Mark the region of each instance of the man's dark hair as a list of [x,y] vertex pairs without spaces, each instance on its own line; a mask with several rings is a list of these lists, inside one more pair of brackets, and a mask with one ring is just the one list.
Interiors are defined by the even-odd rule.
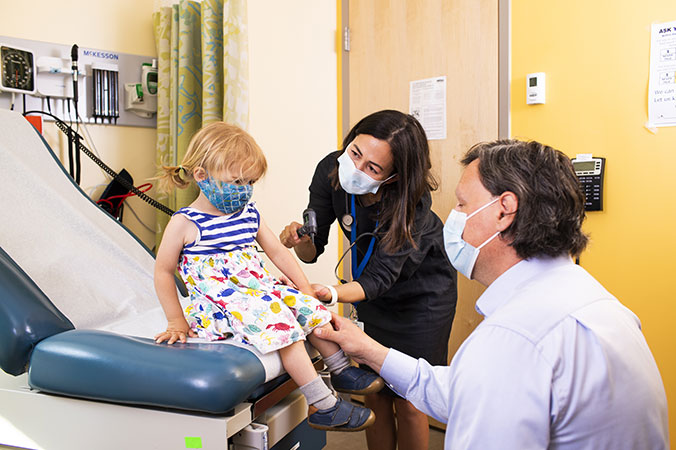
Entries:
[[468,151],[461,162],[465,167],[477,159],[480,179],[484,187],[495,197],[507,191],[513,192],[518,198],[518,208],[513,222],[502,234],[503,238],[511,239],[511,245],[522,259],[538,256],[558,256],[566,253],[572,256],[578,256],[586,247],[589,237],[581,231],[581,227],[585,217],[584,196],[570,160],[564,153],[535,141],[526,142],[515,140],[498,140],[493,142],[477,144]]

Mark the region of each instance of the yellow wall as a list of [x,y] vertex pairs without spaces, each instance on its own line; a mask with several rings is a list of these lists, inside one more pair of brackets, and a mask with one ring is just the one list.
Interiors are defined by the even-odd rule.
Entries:
[[[23,2],[0,0],[0,35],[66,45],[77,44],[82,47],[148,56],[156,55],[152,24],[153,1],[119,0],[106,2],[78,0]],[[154,154],[156,133],[155,129],[119,126],[87,125],[102,159],[115,171],[125,167],[134,177],[135,184],[139,185],[155,174]],[[108,183],[108,178],[84,155],[82,161],[82,187],[87,193],[101,183]],[[45,137],[62,161],[67,153],[67,141],[64,136],[51,122],[45,125]],[[124,223],[146,243],[152,248],[154,244],[154,234],[146,230],[127,208],[124,215]],[[128,202],[147,226],[154,227],[155,217],[154,209],[137,198],[132,198]],[[102,191],[100,186],[95,197]]]
[[[581,264],[641,319],[644,333],[661,371],[670,407],[670,436],[676,437],[676,291],[673,281],[676,275],[676,127],[660,128],[656,135],[646,129],[650,39],[650,24],[676,20],[676,2],[672,0],[650,0],[646,2],[631,0],[571,0],[564,2],[514,0],[512,6],[511,133],[513,137],[534,139],[553,146],[572,157],[577,153],[590,153],[607,158],[603,212],[589,212],[585,228],[591,235],[591,244],[581,258]],[[525,74],[546,71],[547,101],[546,105],[525,105]]]

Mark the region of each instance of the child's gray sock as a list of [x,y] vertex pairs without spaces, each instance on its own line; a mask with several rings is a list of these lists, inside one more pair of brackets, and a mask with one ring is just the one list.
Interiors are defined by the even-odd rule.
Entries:
[[348,356],[344,353],[342,349],[340,349],[335,353],[323,359],[329,371],[334,374],[339,374],[346,368],[350,366],[350,361]]
[[329,409],[335,405],[337,401],[337,399],[323,381],[319,375],[314,380],[300,387],[301,392],[306,398],[308,405],[312,405],[321,410]]

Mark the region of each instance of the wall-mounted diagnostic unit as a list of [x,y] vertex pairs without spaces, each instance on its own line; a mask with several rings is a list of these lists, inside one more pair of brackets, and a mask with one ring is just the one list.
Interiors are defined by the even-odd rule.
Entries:
[[578,154],[575,159],[571,159],[576,174],[579,178],[582,189],[585,195],[585,211],[603,211],[603,188],[605,165],[605,158]]
[[[0,108],[18,109],[18,105],[25,111],[42,111],[48,113],[43,119],[50,120],[54,116],[67,122],[79,121],[84,123],[148,127],[153,129],[156,125],[157,77],[157,66],[153,65],[154,57],[81,47],[77,45],[43,42],[0,35]],[[126,96],[125,84],[134,83],[134,93],[140,93],[129,100]]]

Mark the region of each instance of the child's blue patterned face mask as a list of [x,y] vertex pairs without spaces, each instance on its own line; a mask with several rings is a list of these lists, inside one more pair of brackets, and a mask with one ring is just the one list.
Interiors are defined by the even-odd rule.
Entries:
[[197,182],[198,186],[213,206],[225,214],[231,214],[241,210],[250,201],[253,191],[253,186],[249,184],[241,185],[226,183],[215,180],[210,175],[207,179]]

